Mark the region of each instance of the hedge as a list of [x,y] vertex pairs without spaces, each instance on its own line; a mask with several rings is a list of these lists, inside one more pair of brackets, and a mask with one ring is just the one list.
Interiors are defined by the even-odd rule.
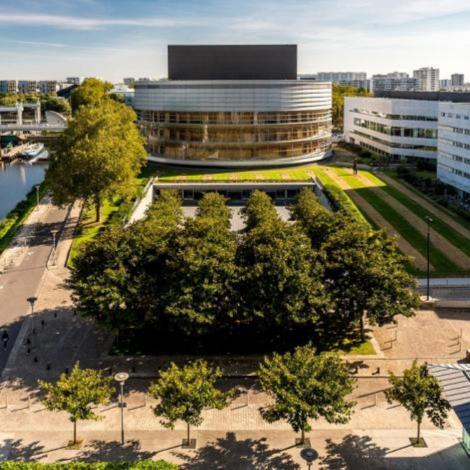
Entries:
[[70,462],[61,464],[57,463],[49,464],[45,464],[34,462],[18,462],[8,461],[0,463],[0,469],[3,470],[178,470],[178,466],[162,460],[155,461],[145,460],[140,461],[128,462],[95,462],[91,463],[85,462]]

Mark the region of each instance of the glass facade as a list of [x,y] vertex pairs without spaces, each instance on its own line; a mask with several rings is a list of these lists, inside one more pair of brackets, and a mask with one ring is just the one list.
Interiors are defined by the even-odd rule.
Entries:
[[264,160],[300,157],[311,154],[330,151],[331,145],[331,114],[330,110],[270,112],[184,112],[139,110],[138,121],[147,140],[148,149],[150,153],[174,159],[191,160],[246,160],[257,159]]

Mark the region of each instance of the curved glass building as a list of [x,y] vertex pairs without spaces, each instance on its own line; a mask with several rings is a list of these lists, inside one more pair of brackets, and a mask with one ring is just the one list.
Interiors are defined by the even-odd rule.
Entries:
[[[278,48],[293,46],[200,46],[210,51],[199,57],[191,55],[193,65],[171,60],[171,48],[169,60],[169,80],[136,83],[135,102],[139,123],[146,138],[151,160],[158,162],[194,166],[244,167],[255,166],[278,166],[316,161],[327,157],[331,150],[331,83],[296,80],[296,73],[287,66],[282,70],[276,69],[277,63],[265,59]],[[237,48],[235,58],[226,54],[217,58],[218,48]],[[264,49],[257,60],[249,49],[246,55],[246,48]],[[258,70],[249,63],[254,59],[258,67],[265,62],[266,67]],[[194,52],[194,47],[172,46],[177,48],[186,47]],[[192,74],[197,78],[188,79]],[[229,64],[224,66],[223,59]]]

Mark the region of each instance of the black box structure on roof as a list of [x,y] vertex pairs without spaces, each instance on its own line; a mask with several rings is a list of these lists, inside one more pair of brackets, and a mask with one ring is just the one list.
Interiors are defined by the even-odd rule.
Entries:
[[199,45],[195,46],[185,45],[169,45],[168,50],[168,79],[173,80],[297,80],[297,45]]

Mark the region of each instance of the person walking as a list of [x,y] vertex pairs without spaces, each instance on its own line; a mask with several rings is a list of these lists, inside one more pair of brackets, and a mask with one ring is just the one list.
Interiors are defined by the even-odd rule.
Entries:
[[1,336],[4,351],[8,350],[7,349],[9,339],[9,335],[6,329],[4,329],[3,331],[2,338]]
[[353,162],[353,171],[354,175],[357,175],[358,173],[358,161],[356,157]]

